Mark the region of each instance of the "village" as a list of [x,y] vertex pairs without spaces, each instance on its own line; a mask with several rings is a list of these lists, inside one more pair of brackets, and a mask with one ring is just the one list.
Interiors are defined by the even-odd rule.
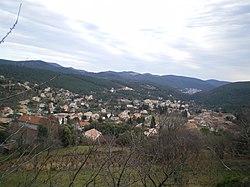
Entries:
[[[51,120],[46,116],[54,117],[53,125],[62,126],[68,124],[74,128],[82,136],[84,136],[94,141],[95,141],[104,133],[94,128],[89,129],[89,126],[94,123],[127,124],[142,129],[145,136],[156,136],[160,127],[160,116],[164,114],[169,114],[173,113],[182,115],[186,120],[185,126],[191,129],[206,129],[212,132],[217,132],[220,130],[235,130],[236,125],[232,122],[236,118],[231,114],[219,113],[204,109],[199,113],[190,114],[188,102],[177,100],[165,100],[160,97],[154,100],[150,99],[139,100],[139,99],[130,100],[126,98],[121,98],[110,100],[97,99],[94,94],[86,95],[80,95],[64,89],[59,89],[48,87],[46,87],[37,91],[37,95],[34,95],[30,98],[18,101],[18,107],[14,109],[8,106],[1,107],[0,118],[1,130],[6,130],[9,126],[5,126],[14,122],[18,124],[19,127],[25,127],[28,131],[29,139],[33,140],[38,138],[38,127],[44,125],[48,128],[48,124],[51,124]],[[7,80],[2,82],[9,83],[0,85],[4,88],[18,86],[28,90],[37,86],[38,85],[27,82],[14,84]],[[129,92],[133,92],[133,89],[128,87],[123,87],[116,90],[113,88],[109,90],[111,99],[115,94],[121,90],[125,90]],[[4,80],[5,79],[2,75],[0,79]]]

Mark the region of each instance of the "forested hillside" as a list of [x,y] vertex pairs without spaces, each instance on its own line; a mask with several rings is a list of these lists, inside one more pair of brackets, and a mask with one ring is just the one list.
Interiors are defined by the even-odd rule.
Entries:
[[[111,88],[118,89],[127,86],[131,87],[135,91],[120,91],[113,97],[121,97],[123,96],[131,99],[138,98],[146,99],[144,98],[156,98],[160,97],[169,98],[187,98],[187,96],[176,90],[171,88],[167,88],[159,85],[153,85],[144,83],[134,82],[129,82],[129,83],[112,80],[103,79],[99,78],[95,78],[84,75],[71,74],[31,68],[5,65],[1,65],[0,68],[0,74],[7,77],[11,77],[17,81],[19,80],[32,82],[35,83],[42,83],[48,81],[45,85],[58,88],[63,88],[79,94],[90,94],[94,91],[99,98],[107,97],[107,94]],[[55,78],[51,81],[48,80]]]
[[195,94],[191,97],[200,104],[211,106],[216,106],[233,107],[237,107],[250,106],[250,82],[235,82],[237,83],[233,83],[222,86],[207,92],[203,92]]

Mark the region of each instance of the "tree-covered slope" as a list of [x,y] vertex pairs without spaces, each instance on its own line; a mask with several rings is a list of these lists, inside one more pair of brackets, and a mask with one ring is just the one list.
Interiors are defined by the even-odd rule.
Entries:
[[193,95],[192,98],[196,101],[203,104],[213,106],[250,106],[250,81],[246,82],[238,82],[232,83],[219,87],[207,92],[201,92]]
[[47,81],[56,76],[58,76],[53,80],[49,82],[45,85],[54,87],[67,89],[74,92],[79,93],[88,93],[92,91],[100,91],[104,89],[110,89],[113,87],[117,87],[121,86],[117,83],[112,82],[107,80],[99,79],[82,75],[71,74],[67,74],[56,72],[39,69],[38,69],[23,67],[5,65],[1,65],[0,68],[0,74],[5,76],[8,77],[14,78],[16,80],[33,82],[34,83],[41,83]]
[[141,74],[133,72],[120,72],[106,71],[108,72],[92,73],[88,73],[90,76],[108,79],[109,80],[119,80],[125,82],[136,82],[134,81],[141,82],[155,84],[157,84],[163,86],[167,88],[171,87],[176,89],[193,88],[201,90],[211,90],[217,87],[227,83],[228,82],[221,82],[216,80],[210,81],[205,81],[200,79],[189,77],[170,75],[161,75],[163,76],[148,74],[150,73],[142,74]]
[[[32,83],[42,83],[47,81],[46,86],[61,88],[67,89],[75,93],[82,94],[91,94],[95,93],[95,96],[99,98],[108,97],[112,94],[112,97],[121,98],[121,97],[133,99],[138,99],[155,98],[162,97],[166,99],[168,98],[179,99],[185,99],[187,96],[172,88],[167,88],[163,86],[155,84],[151,84],[140,82],[125,82],[114,80],[109,80],[100,78],[96,78],[84,75],[63,73],[52,71],[24,67],[9,65],[0,65],[0,75],[3,75],[9,78],[12,78],[17,81],[28,81]],[[134,90],[132,91],[121,90],[121,88],[128,86]],[[109,90],[113,88],[118,91],[114,94],[110,93]],[[48,81],[53,78],[56,77],[52,81]]]
[[142,74],[130,71],[118,72],[110,71],[95,73],[85,71],[71,68],[67,68],[55,63],[50,63],[38,60],[20,61],[16,61],[6,60],[0,59],[0,65],[9,65],[14,66],[18,68],[32,68],[42,70],[52,71],[67,74],[84,75],[93,77],[94,78],[98,78],[105,79],[113,81],[119,81],[125,83],[137,82],[141,83],[156,84],[164,87],[167,89],[174,88],[176,89],[193,88],[201,90],[211,90],[215,88],[228,83],[228,82],[219,81],[215,80],[209,80],[205,81],[200,79],[189,77],[180,76],[172,75],[162,75],[162,76],[150,74],[148,73]]
[[60,65],[56,63],[50,63],[39,60],[34,60],[20,61],[16,61],[0,59],[0,65],[9,65],[22,68],[24,67],[28,68],[32,68],[36,69],[52,71],[57,72],[69,74],[81,74],[85,71],[82,70],[79,70],[71,68],[67,68]]
[[221,81],[213,79],[209,79],[211,80],[206,80],[206,82],[215,87],[218,87],[231,83],[226,81]]

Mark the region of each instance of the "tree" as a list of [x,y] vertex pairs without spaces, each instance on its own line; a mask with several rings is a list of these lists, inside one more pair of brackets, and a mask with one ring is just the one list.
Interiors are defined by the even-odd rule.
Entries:
[[6,142],[4,141],[8,138],[9,134],[7,130],[0,130],[0,143]]
[[65,146],[73,145],[75,142],[75,136],[73,127],[69,125],[65,125],[63,128],[62,130],[61,128],[60,136],[61,142],[62,140],[63,146],[67,147]]
[[145,121],[145,117],[142,116],[142,117],[137,118],[136,121],[138,124],[146,122]]
[[101,116],[98,118],[98,122],[101,123],[103,122],[103,120]]
[[170,185],[172,180],[174,180],[174,184],[178,184],[182,185],[182,172],[190,163],[195,162],[200,152],[201,148],[201,144],[196,142],[200,142],[200,133],[184,128],[180,122],[182,121],[176,117],[175,121],[174,118],[165,118],[166,121],[162,121],[161,127],[158,137],[154,138],[149,138],[145,139],[139,144],[137,149],[139,150],[137,156],[139,164],[138,168],[141,178],[141,183],[145,186],[153,186],[158,187]]
[[156,126],[155,118],[156,117],[152,116],[150,126],[150,128],[155,128]]
[[239,134],[233,136],[233,140],[235,148],[238,154],[246,155],[250,156],[250,108],[242,108],[238,113],[237,117],[237,121],[235,122],[236,124],[237,122]]
[[132,118],[130,117],[127,122],[128,124],[132,125],[133,123]]
[[188,114],[187,110],[185,110],[182,112],[182,116],[185,118],[189,117],[188,116]]

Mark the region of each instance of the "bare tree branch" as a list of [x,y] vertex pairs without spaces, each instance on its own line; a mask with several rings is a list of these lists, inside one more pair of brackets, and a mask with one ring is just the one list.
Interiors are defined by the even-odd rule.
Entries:
[[85,159],[80,166],[74,175],[72,180],[71,181],[69,185],[69,187],[73,186],[73,184],[77,176],[87,161],[93,152],[94,151],[98,150],[97,149],[97,148],[93,146],[94,147],[91,147]]
[[1,39],[0,44],[4,43],[5,39],[10,35],[15,28],[19,20],[20,13],[22,5],[22,3],[20,3],[17,16],[16,20],[13,25],[3,38]]
[[218,155],[215,150],[210,147],[206,147],[213,152],[218,158],[221,163],[226,169],[231,171],[231,168],[227,166],[224,162]]

